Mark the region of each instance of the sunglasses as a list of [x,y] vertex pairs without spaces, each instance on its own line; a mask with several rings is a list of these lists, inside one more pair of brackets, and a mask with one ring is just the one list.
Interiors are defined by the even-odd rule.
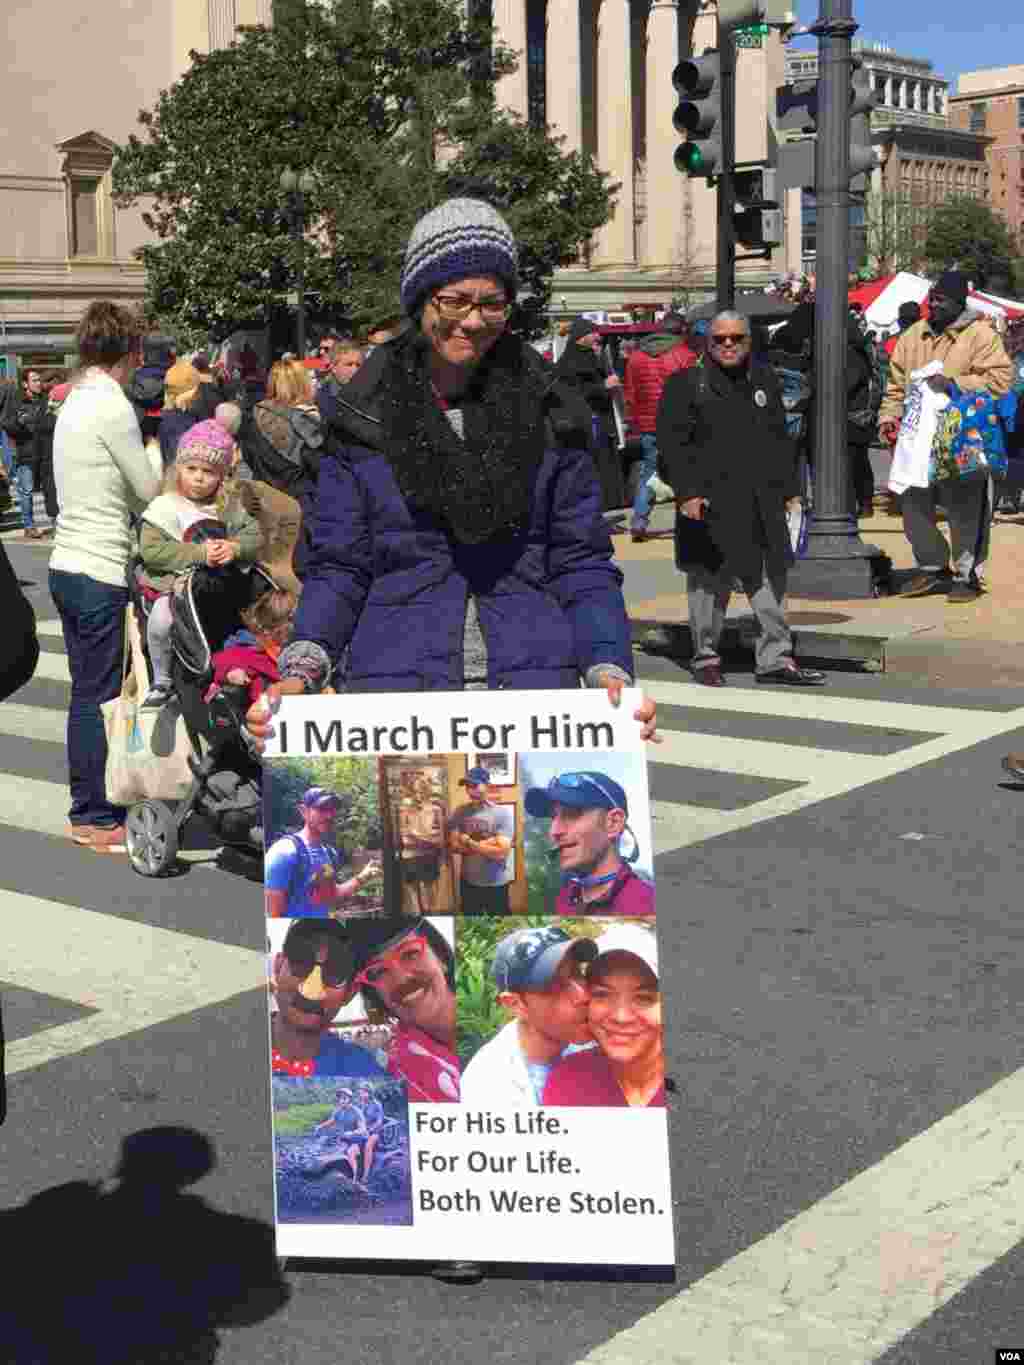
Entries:
[[720,346],[734,345],[738,346],[750,341],[750,336],[746,333],[735,333],[731,334],[710,334],[710,341],[713,345]]
[[285,957],[292,976],[301,981],[305,981],[316,966],[320,967],[324,985],[329,988],[336,988],[342,986],[350,979],[354,964],[350,953],[339,949],[322,956],[303,952],[301,956],[296,957],[286,952]]
[[588,774],[577,772],[571,772],[562,774],[551,779],[548,784],[548,794],[553,794],[556,787],[560,786],[574,790],[585,788],[596,788],[605,798],[613,809],[623,809],[620,801],[603,785]]
[[373,987],[379,983],[390,969],[400,965],[407,968],[414,968],[422,962],[428,946],[425,935],[418,931],[404,939],[393,949],[375,958],[354,977],[353,985],[357,987],[366,986]]

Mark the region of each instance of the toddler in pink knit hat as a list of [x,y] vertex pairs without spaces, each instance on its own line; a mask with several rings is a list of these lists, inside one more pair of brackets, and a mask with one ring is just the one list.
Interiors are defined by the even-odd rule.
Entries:
[[216,501],[223,481],[232,469],[235,452],[234,434],[222,420],[212,419],[198,422],[181,435],[173,468],[174,488],[153,500],[143,513],[139,539],[139,552],[143,567],[138,581],[153,603],[146,632],[154,678],[142,706],[161,707],[172,693],[171,668],[172,662],[170,592],[176,578],[197,563],[220,569],[235,562],[251,562],[257,558],[262,542],[260,526],[236,498],[221,512]]

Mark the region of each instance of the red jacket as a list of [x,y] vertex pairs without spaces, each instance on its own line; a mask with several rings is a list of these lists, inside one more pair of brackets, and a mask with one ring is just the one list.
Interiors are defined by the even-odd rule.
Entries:
[[653,356],[643,349],[644,342],[632,352],[628,359],[625,372],[624,391],[627,421],[631,430],[636,433],[651,434],[656,432],[658,407],[665,382],[672,373],[688,368],[696,362],[696,355],[680,337],[677,344]]
[[249,692],[250,703],[258,700],[268,684],[281,681],[277,663],[260,646],[237,642],[233,636],[231,641],[213,655],[214,681],[211,691],[224,682],[229,671],[236,668],[244,670],[250,675]]

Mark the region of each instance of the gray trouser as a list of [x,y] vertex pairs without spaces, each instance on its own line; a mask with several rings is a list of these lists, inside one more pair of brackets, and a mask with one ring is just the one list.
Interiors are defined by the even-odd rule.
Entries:
[[[701,568],[687,570],[689,621],[693,646],[692,666],[696,669],[721,662],[718,650],[727,608],[736,579],[729,573],[713,573]],[[784,614],[786,575],[770,578],[765,571],[759,586],[752,582],[742,584],[760,628],[755,647],[755,667],[759,674],[780,668],[792,655],[792,639]]]
[[[988,480],[980,479],[945,480],[929,489],[909,488],[901,495],[904,531],[912,549],[918,567],[931,573],[952,568],[955,581],[969,582],[987,557],[991,515],[991,503]],[[944,509],[950,530],[949,543],[936,524],[936,509],[940,506]]]

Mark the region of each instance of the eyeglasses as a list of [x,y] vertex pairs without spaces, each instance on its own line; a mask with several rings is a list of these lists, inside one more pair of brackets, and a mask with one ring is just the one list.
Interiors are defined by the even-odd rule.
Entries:
[[474,310],[478,310],[484,323],[496,323],[504,320],[510,315],[512,304],[506,299],[493,296],[478,300],[469,296],[450,294],[438,294],[433,297],[433,303],[442,319],[448,321],[461,321],[467,319]]
[[394,949],[377,957],[354,977],[354,986],[375,986],[391,968],[400,965],[409,969],[419,965],[426,953],[427,945],[426,937],[419,931],[402,940]]
[[548,793],[553,794],[556,788],[560,786],[575,790],[587,787],[596,788],[608,801],[612,809],[622,809],[620,801],[604,786],[588,774],[579,772],[571,772],[562,774],[551,779],[548,784]]
[[742,345],[750,341],[750,337],[748,333],[719,334],[710,334],[710,340],[711,344],[722,347],[731,345],[738,346]]

